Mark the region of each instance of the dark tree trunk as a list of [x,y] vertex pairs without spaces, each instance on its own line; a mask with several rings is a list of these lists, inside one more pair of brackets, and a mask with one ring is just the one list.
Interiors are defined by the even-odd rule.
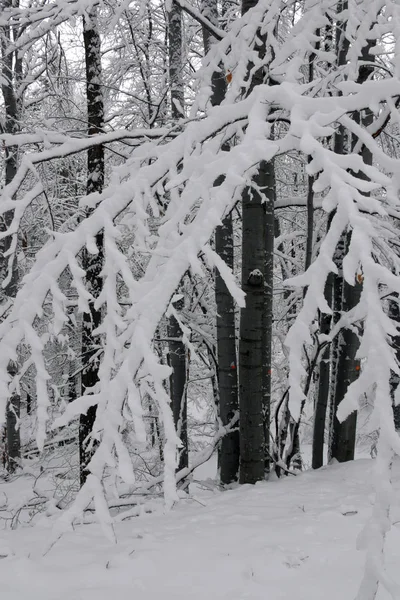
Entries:
[[[342,330],[339,336],[339,353],[337,367],[337,374],[333,409],[334,407],[334,411],[332,436],[330,444],[330,457],[341,462],[345,462],[354,459],[356,436],[357,412],[352,413],[344,422],[339,422],[336,415],[338,405],[343,399],[350,384],[358,378],[360,366],[359,362],[356,358],[356,354],[359,346],[359,340],[358,335],[348,328]],[[343,299],[342,308],[343,312],[347,312],[353,308],[359,302],[362,286],[357,282],[352,286],[343,280]],[[351,242],[349,233],[347,243]]]
[[[88,135],[94,135],[102,132],[104,123],[104,107],[101,83],[102,77],[100,42],[100,36],[97,29],[96,14],[94,10],[83,18],[83,36],[85,53]],[[101,321],[101,311],[94,307],[94,303],[90,301],[90,311],[83,314],[82,347],[82,360],[85,367],[81,376],[82,393],[98,384],[98,364],[96,357],[99,341],[95,339],[92,332],[98,327]],[[96,407],[90,407],[86,414],[80,415],[79,434],[80,462],[80,476],[81,486],[85,483],[88,473],[87,467],[92,455],[97,440],[91,437],[96,416]],[[83,251],[82,263],[86,273],[87,287],[96,300],[102,288],[102,279],[100,275],[103,263],[103,232],[96,236],[97,255],[90,254],[87,250]],[[102,191],[104,183],[104,148],[101,144],[88,150],[87,157],[87,194]]]
[[[21,454],[21,445],[19,424],[21,399],[19,394],[13,392],[7,405],[6,416],[6,436],[5,461],[5,467],[9,473],[14,473],[19,465]],[[10,362],[8,366],[8,371],[11,376],[15,376],[17,374],[18,368],[15,363]]]
[[[215,294],[217,314],[216,328],[217,332],[217,351],[220,418],[223,425],[227,425],[239,409],[238,394],[236,345],[235,312],[234,301],[218,271],[215,273]],[[221,484],[229,484],[238,480],[240,452],[239,431],[236,430],[223,437],[219,449],[219,466]],[[215,251],[233,271],[234,264],[233,223],[231,212],[223,221],[222,226],[217,227],[215,234]],[[216,71],[212,77],[212,91],[211,104],[215,106],[221,104],[225,96],[226,90],[226,84],[224,72]],[[213,24],[218,25],[218,9],[216,0],[203,2],[203,13]],[[214,40],[207,29],[203,28],[203,36],[205,51],[209,51]],[[230,147],[225,145],[222,150],[228,151]]]
[[[217,349],[220,416],[223,425],[227,425],[232,419],[238,408],[237,362],[236,355],[235,316],[234,302],[220,274],[216,271],[215,282],[215,291],[217,310]],[[220,475],[221,483],[226,484],[236,481],[238,477],[240,452],[239,443],[239,431],[235,431],[222,438],[219,457]],[[215,237],[215,246],[216,252],[232,270],[234,257],[232,215],[230,215],[225,218],[222,226],[218,227]]]
[[[336,417],[336,412],[339,400],[336,394],[336,386],[339,376],[340,338],[338,335],[331,345],[331,364],[330,383],[329,406],[329,428],[328,461],[333,458],[332,452],[334,447],[335,428],[338,424]],[[337,274],[331,274],[332,282],[332,309],[333,313],[331,323],[331,327],[336,325],[340,318],[342,310],[343,294],[343,273],[342,264],[345,253],[346,237],[343,233],[334,254],[334,262],[337,268]],[[346,63],[349,43],[345,35],[346,23],[337,23],[335,31],[335,37],[337,62],[338,66],[342,66]],[[345,154],[347,151],[348,142],[345,130],[340,124],[334,137],[334,151],[338,154]],[[338,12],[347,8],[348,4],[347,0],[339,0],[337,8]]]
[[[273,286],[273,258],[270,254],[274,243],[274,205],[275,191],[274,162],[269,163],[262,161],[252,187],[244,190],[242,196],[242,287],[246,294],[246,307],[241,310],[240,323],[239,364],[240,449],[240,483],[256,483],[264,478],[269,465],[269,403],[271,391],[271,374],[272,308]],[[262,68],[252,75],[249,91],[264,81],[265,73]],[[242,15],[257,4],[256,0],[242,0]],[[266,41],[260,33],[257,50],[261,56],[265,53]],[[250,77],[252,64],[248,71]]]
[[[289,428],[291,418],[288,403],[288,393],[286,391],[276,406],[274,419],[275,423],[275,438],[274,459],[275,463],[279,462],[283,465],[284,454]],[[288,270],[284,260],[280,259],[282,282],[289,278],[291,274]],[[281,234],[281,230],[279,218],[275,217],[274,235],[277,239]],[[294,316],[294,308],[293,304],[289,309],[285,319],[288,323]],[[289,300],[291,293],[289,289],[284,289],[282,296],[286,304]],[[275,464],[275,473],[279,478],[282,474],[282,470],[280,464]],[[281,242],[276,250],[284,254],[284,247]]]
[[[264,317],[265,305],[265,246],[266,216],[262,197],[257,191],[247,188],[242,195],[242,288],[246,294],[246,307],[241,310],[240,325],[239,364],[240,446],[240,483],[255,483],[263,479],[265,474],[265,439],[263,393],[265,384],[264,379],[265,374],[264,363],[265,354],[264,347],[265,335],[264,331],[265,321]],[[255,179],[258,189],[264,187],[262,166]]]
[[[15,91],[20,77],[21,59],[9,51],[14,39],[15,33],[11,26],[1,27],[2,71],[2,81],[1,85],[5,111],[4,128],[5,133],[14,134],[19,131],[19,114],[20,104]],[[8,402],[6,412],[6,441],[5,466],[9,472],[14,472],[18,464],[21,448],[20,433],[18,421],[20,413],[20,396],[14,391]],[[18,288],[18,272],[17,255],[15,251],[11,265],[8,257],[3,256],[10,249],[12,238],[8,237],[0,241],[0,280],[3,293],[7,298],[15,298]],[[10,184],[16,175],[18,163],[18,148],[15,146],[5,147],[5,185]],[[6,231],[13,221],[13,211],[4,213],[0,221],[0,231]],[[3,0],[1,8],[8,9],[16,5],[10,0]],[[15,375],[17,371],[15,364],[10,362],[8,369],[10,375]],[[7,278],[7,285],[3,285]]]
[[[329,432],[328,455],[328,463],[333,458],[332,453],[333,446],[334,426],[336,418],[337,403],[336,394],[336,386],[339,375],[340,339],[338,335],[334,340],[331,346],[331,372],[329,402]],[[338,270],[337,274],[331,273],[332,285],[332,312],[331,327],[334,327],[338,322],[341,316],[342,307],[343,281],[342,264],[345,252],[345,239],[342,235],[334,254],[334,262]]]
[[[355,452],[357,419],[357,412],[352,413],[344,422],[339,422],[336,416],[337,407],[343,399],[350,384],[358,378],[360,369],[360,362],[355,358],[359,347],[359,336],[352,330],[346,328],[339,333],[338,339],[339,356],[337,366],[335,391],[333,408],[334,412],[332,436],[330,446],[330,456],[340,462],[353,460]],[[356,274],[353,285],[350,285],[342,278],[342,312],[347,313],[359,303],[362,287],[362,274]],[[360,67],[357,83],[362,84],[372,76],[374,56],[370,53],[373,43],[371,43],[362,49],[361,59],[369,64],[365,64]],[[361,116],[358,112],[353,115],[353,119],[367,128],[372,122],[374,116],[368,108]],[[364,145],[360,151],[364,164],[372,165],[372,154]],[[351,241],[351,231],[346,234],[346,251]],[[358,138],[352,138],[352,148],[357,144]],[[361,173],[352,173],[357,177],[361,177]]]
[[264,243],[265,262],[264,281],[264,303],[263,326],[263,410],[264,444],[265,469],[268,473],[270,469],[270,414],[272,398],[272,346],[273,326],[274,256],[275,224],[275,210],[276,188],[274,161],[262,165],[264,172],[264,200],[265,220]]
[[[305,268],[306,271],[310,266],[312,261],[313,243],[314,221],[314,193],[313,186],[315,181],[315,177],[311,175],[308,175],[307,188],[307,232],[306,245]],[[314,61],[316,57],[315,53],[311,53],[309,59],[309,82],[312,82],[314,78]],[[315,33],[316,37],[320,38],[320,30],[318,29]],[[320,42],[319,39],[316,43],[316,49],[320,49]],[[310,155],[308,158],[308,163],[312,162]]]
[[[182,341],[182,331],[176,318],[172,314],[169,318],[168,328],[169,348],[169,364],[172,369],[172,373],[170,377],[170,393],[173,416],[175,427],[182,444],[179,454],[178,470],[188,466],[188,445],[187,422],[187,372],[186,349]],[[174,308],[178,313],[183,307],[184,301],[183,298],[174,303]]]
[[[240,483],[254,483],[264,478],[269,444],[269,403],[271,387],[272,291],[273,293],[272,273],[273,258],[267,254],[267,249],[273,248],[274,232],[273,206],[274,200],[274,170],[273,163],[262,163],[258,173],[254,179],[255,187],[244,191],[242,199],[242,288],[246,294],[246,307],[241,310],[240,329],[239,362],[240,442]],[[265,193],[259,194],[260,188]],[[271,239],[266,240],[267,234]]]
[[[182,447],[179,453],[179,459],[178,470],[187,467],[189,458],[188,453],[187,408],[187,355],[180,326],[175,317],[171,314],[168,325],[168,337],[173,339],[169,343],[169,363],[172,368],[172,373],[170,379],[170,394],[175,427],[182,443]],[[172,3],[168,16],[169,77],[170,81],[171,105],[171,115],[173,120],[177,121],[184,116],[184,91],[182,71],[183,67],[182,34],[182,10],[176,3]],[[176,302],[173,307],[178,311],[183,308],[184,303],[183,299]]]
[[182,10],[174,1],[168,14],[168,35],[169,57],[169,72],[171,96],[171,113],[173,120],[177,120],[184,115],[184,98],[183,75],[182,28]]
[[[400,431],[400,403],[396,406],[394,403],[395,394],[400,382],[400,377],[393,372],[391,372],[390,385],[393,404],[393,410],[394,422],[396,431]],[[393,299],[390,299],[389,304],[389,317],[396,323],[399,328],[400,324],[400,310],[398,294],[392,294]],[[395,351],[397,360],[400,364],[400,334],[391,338],[392,346]]]
[[[323,466],[326,421],[328,406],[333,406],[330,401],[331,395],[331,380],[336,381],[331,376],[331,354],[337,355],[337,347],[334,342],[334,346],[328,344],[322,352],[319,366],[318,375],[317,395],[314,410],[313,438],[312,457],[312,468],[316,469]],[[332,309],[334,305],[334,273],[329,273],[325,287],[325,297],[329,307]],[[333,31],[331,18],[328,16],[329,22],[325,29],[324,36],[324,49],[327,51],[332,51],[333,45]],[[319,315],[320,333],[328,335],[331,329],[332,321],[332,316],[324,313]],[[346,43],[338,37],[337,42],[337,50],[338,64],[344,64],[348,49]],[[341,154],[344,152],[344,145],[345,141],[343,128],[339,128],[338,132],[334,139],[335,151]],[[328,431],[330,431],[330,423],[333,422],[333,415],[329,415]],[[341,298],[341,289],[336,288],[337,295],[337,299]],[[310,76],[313,77],[313,68],[311,60],[310,63]],[[329,216],[327,229],[329,229],[333,214]],[[341,300],[336,305],[339,311]],[[336,321],[339,317],[339,313],[336,311]]]
[[[328,344],[322,352],[319,368],[319,373],[317,395],[314,410],[313,438],[312,453],[312,468],[316,469],[323,466],[323,460],[325,436],[325,428],[328,403],[330,386],[330,345]],[[320,314],[320,333],[325,335],[329,334],[331,326],[331,315],[325,314]],[[329,306],[332,306],[333,280],[332,272],[328,277],[325,288],[325,297]]]

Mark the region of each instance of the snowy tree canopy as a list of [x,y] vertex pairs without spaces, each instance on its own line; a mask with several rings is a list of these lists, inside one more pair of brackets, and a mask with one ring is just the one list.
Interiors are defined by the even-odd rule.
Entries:
[[[75,155],[92,147],[122,141],[129,144],[129,156],[111,172],[103,190],[81,198],[76,226],[49,232],[0,327],[0,397],[3,415],[18,378],[10,382],[9,360],[17,361],[21,343],[30,348],[26,361],[35,366],[38,407],[37,446],[44,447],[48,417],[48,370],[44,356],[46,345],[59,336],[68,318],[68,300],[59,281],[67,273],[76,291],[80,312],[88,312],[90,297],[81,262],[81,251],[97,254],[96,235],[104,234],[103,288],[94,305],[103,315],[95,334],[100,336],[98,385],[68,405],[52,426],[60,428],[92,406],[98,407],[92,437],[96,442],[87,480],[63,519],[70,523],[93,498],[103,522],[108,523],[102,485],[105,469],[114,469],[125,482],[135,487],[135,477],[121,431],[124,421],[132,422],[138,444],[145,441],[142,398],[147,393],[158,406],[164,430],[164,491],[167,507],[178,500],[175,472],[180,441],[176,433],[164,384],[171,373],[154,348],[154,337],[187,270],[202,278],[206,268],[217,269],[240,308],[246,300],[232,273],[210,244],[213,232],[240,199],[245,188],[252,188],[260,165],[296,153],[308,159],[306,174],[313,178],[314,202],[330,215],[329,228],[320,241],[318,252],[307,271],[285,281],[286,286],[306,289],[303,304],[286,337],[289,368],[289,406],[292,417],[299,420],[304,400],[304,348],[311,344],[318,314],[332,312],[324,294],[327,276],[338,271],[334,261],[335,250],[344,235],[348,241],[342,275],[349,286],[363,282],[359,302],[339,320],[326,340],[321,334],[319,342],[331,342],[343,327],[356,329],[361,341],[357,356],[363,366],[359,377],[350,385],[337,414],[342,421],[357,408],[363,394],[374,393],[374,424],[380,430],[379,463],[383,477],[389,477],[392,454],[400,452],[400,443],[393,424],[390,385],[391,371],[399,375],[399,365],[389,339],[399,334],[396,323],[387,315],[386,299],[400,293],[397,220],[400,216],[399,186],[400,160],[381,142],[380,133],[389,124],[399,127],[400,81],[399,39],[400,5],[395,0],[303,1],[261,0],[223,32],[184,2],[180,2],[217,37],[195,75],[196,87],[189,113],[177,122],[149,128],[110,130],[90,137],[33,127],[19,133],[2,133],[0,137],[6,148],[18,148],[21,156],[16,175],[1,191],[0,214],[12,213],[12,219],[0,239],[10,238],[8,276],[2,286],[10,281],[21,221],[29,207],[44,192],[41,165]],[[20,28],[20,34],[8,49],[35,53],[36,44],[51,29],[93,9],[93,3],[83,1],[4,9],[0,25]],[[375,554],[370,557],[373,572],[379,580],[380,549],[387,527],[388,496],[384,485],[375,509],[377,517],[366,534],[374,539]],[[134,234],[131,251],[144,253],[148,258],[142,274],[135,272],[120,242],[126,227]],[[230,83],[220,106],[212,105],[214,73]],[[104,5],[98,4],[99,15],[109,29],[129,4],[113,5],[111,20]],[[43,334],[43,303],[51,301],[52,315]],[[331,140],[341,134],[347,151],[338,151]],[[313,64],[313,78],[306,76],[310,56]],[[126,302],[121,306],[118,292],[125,289]],[[338,52],[346,48],[346,57],[338,63]],[[359,600],[371,597],[360,591]]]

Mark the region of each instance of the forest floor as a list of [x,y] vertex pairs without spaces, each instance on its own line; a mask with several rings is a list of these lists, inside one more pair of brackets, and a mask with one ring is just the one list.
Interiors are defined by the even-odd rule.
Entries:
[[[362,574],[364,553],[356,550],[357,535],[370,516],[373,498],[372,481],[373,460],[363,459],[344,465],[333,465],[314,472],[223,492],[194,490],[195,499],[184,500],[168,514],[151,514],[121,522],[115,527],[119,543],[112,545],[106,538],[98,524],[83,525],[66,534],[43,556],[51,535],[51,529],[44,521],[30,528],[25,527],[0,532],[0,600],[278,600],[353,600]],[[400,580],[400,460],[394,464],[395,497],[392,512],[393,526],[386,543],[386,562],[389,575]],[[386,592],[380,591],[379,600],[387,600]]]

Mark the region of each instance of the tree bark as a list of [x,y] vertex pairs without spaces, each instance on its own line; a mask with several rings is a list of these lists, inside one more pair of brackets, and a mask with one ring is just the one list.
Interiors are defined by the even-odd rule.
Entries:
[[[396,406],[394,403],[395,394],[400,382],[400,377],[392,371],[391,373],[390,384],[393,406],[393,417],[396,431],[400,431],[400,404]],[[397,294],[392,294],[393,299],[390,299],[389,304],[389,309],[388,311],[390,319],[400,326],[400,313],[399,298]],[[400,334],[391,338],[392,347],[395,351],[397,360],[400,364]]]
[[[357,412],[352,413],[344,422],[339,422],[336,416],[337,407],[343,399],[350,384],[358,378],[360,369],[360,363],[356,356],[359,346],[359,337],[354,331],[346,328],[339,333],[338,340],[338,349],[339,353],[337,365],[333,410],[334,410],[332,433],[330,444],[330,457],[342,462],[353,460],[355,452],[357,419]],[[362,288],[362,275],[358,273],[352,286],[342,278],[342,313],[346,313],[358,304]],[[361,59],[370,64],[365,64],[360,67],[357,83],[361,84],[368,80],[374,71],[371,65],[374,61],[374,56],[370,51],[375,42],[371,42],[361,50]],[[372,123],[373,117],[371,110],[367,109],[361,114],[357,113],[353,115],[354,120],[366,127]],[[361,152],[364,164],[372,165],[372,155],[369,149],[363,146]],[[348,231],[345,238],[346,253],[351,241],[351,231]],[[358,138],[353,138],[352,143],[353,149],[357,142]],[[352,174],[357,177],[366,177],[358,173]]]
[[[269,254],[274,241],[274,220],[273,216],[274,194],[274,170],[273,163],[261,163],[258,174],[254,179],[255,187],[245,189],[242,198],[242,288],[246,294],[246,307],[241,310],[240,327],[239,367],[240,443],[240,483],[254,483],[264,478],[269,444],[269,403],[271,392],[271,351],[272,329],[273,257]],[[259,193],[260,188],[264,193]]]
[[[178,322],[175,317],[171,314],[168,325],[168,337],[173,339],[169,343],[169,363],[172,368],[172,373],[170,379],[170,393],[174,422],[177,433],[183,444],[179,454],[178,470],[187,467],[189,462],[188,445],[187,416],[187,355],[186,348],[183,342],[183,335]],[[182,11],[178,4],[172,3],[168,16],[168,37],[170,92],[171,96],[171,117],[176,122],[184,116],[184,90],[182,68],[183,70],[182,33]],[[173,305],[178,312],[184,305],[184,300],[180,299]]]
[[[236,353],[235,314],[234,302],[220,274],[216,271],[215,280],[215,292],[217,312],[217,349],[220,416],[223,425],[227,425],[232,419],[238,408],[237,360]],[[235,430],[223,437],[221,441],[219,459],[221,484],[230,484],[238,479],[240,453],[239,440],[239,431]],[[234,254],[232,217],[230,213],[224,220],[222,226],[218,227],[215,236],[215,247],[216,251],[229,267],[233,269]]]
[[265,269],[264,276],[264,303],[263,326],[263,416],[265,471],[269,473],[270,467],[270,414],[272,398],[272,360],[273,316],[274,268],[275,213],[276,186],[274,162],[272,161],[263,165],[265,182],[264,193],[265,227],[264,236]]
[[[247,188],[242,195],[242,288],[246,295],[246,307],[241,310],[240,323],[239,373],[240,437],[240,483],[255,483],[265,478],[265,437],[263,395],[265,383],[264,359],[265,355],[264,348],[265,336],[264,331],[265,321],[264,317],[265,303],[265,241],[266,220],[262,197],[257,191]],[[262,166],[254,181],[261,188],[263,171]]]
[[[340,338],[338,335],[331,345],[331,372],[329,402],[329,431],[328,454],[328,463],[332,458],[333,440],[337,406],[336,387],[339,376]],[[338,322],[341,316],[342,307],[343,281],[342,264],[345,252],[345,238],[342,236],[335,251],[333,259],[338,270],[337,274],[331,273],[332,285],[332,312],[331,327],[334,327]],[[341,136],[341,133],[337,134]]]
[[[334,401],[334,412],[332,436],[330,442],[330,457],[341,462],[345,462],[354,459],[356,436],[357,412],[352,413],[344,422],[339,422],[336,416],[337,408],[344,397],[350,384],[357,379],[359,374],[360,364],[356,358],[356,354],[359,346],[359,340],[358,335],[351,330],[346,328],[339,335],[339,351],[336,375],[337,373]],[[347,312],[353,308],[359,302],[362,286],[357,282],[350,286],[346,281],[343,281],[343,295],[342,308],[343,312]],[[347,248],[350,242],[350,234],[347,235]]]
[[[313,438],[312,453],[312,469],[320,468],[323,464],[326,416],[328,404],[330,385],[330,359],[331,349],[328,344],[322,353],[319,368],[319,373],[317,395],[314,410]],[[324,335],[328,335],[331,327],[331,315],[325,314],[320,314],[320,333]],[[325,287],[325,297],[330,307],[332,306],[333,282],[333,274],[329,273]]]
[[176,3],[172,3],[170,11],[168,13],[168,35],[169,57],[169,71],[171,102],[171,113],[173,120],[178,120],[184,116],[184,100],[183,71],[182,32],[182,10]]
[[[235,305],[232,297],[218,271],[215,272],[215,295],[217,315],[216,323],[217,343],[218,378],[220,418],[223,425],[228,425],[239,408],[238,393],[236,341],[235,312]],[[219,466],[220,480],[222,484],[229,484],[238,480],[240,453],[239,431],[236,429],[222,438],[219,449]],[[224,219],[221,226],[217,227],[215,234],[215,251],[233,271],[234,265],[233,223],[231,212]],[[213,106],[220,105],[225,96],[226,90],[225,74],[220,71],[215,71],[212,76],[212,91],[211,102]],[[209,21],[218,27],[218,9],[216,0],[203,2],[203,13]],[[203,36],[205,51],[209,51],[213,42],[213,38],[207,29],[203,28]],[[222,151],[228,151],[230,146],[224,145]]]
[[[240,445],[240,483],[255,483],[263,479],[269,466],[269,430],[271,383],[272,366],[271,362],[272,322],[274,219],[275,178],[273,161],[269,163],[262,161],[254,180],[254,186],[246,188],[242,195],[242,287],[246,294],[246,307],[241,310],[240,321],[239,368]],[[252,75],[250,90],[264,81],[265,73],[262,69]],[[256,0],[242,0],[242,15],[256,4]],[[257,50],[261,56],[265,53],[266,41],[260,33]],[[251,68],[249,64],[249,76]]]
[[[94,8],[90,13],[83,18],[83,35],[85,55],[88,134],[95,135],[103,132],[104,118],[104,107],[102,91],[101,43],[97,26],[96,13]],[[101,311],[94,307],[94,301],[89,303],[90,311],[83,314],[82,345],[82,359],[86,364],[81,376],[82,393],[94,387],[98,382],[98,366],[96,358],[97,347],[99,340],[94,339],[93,332],[101,323]],[[96,441],[92,436],[93,428],[96,416],[96,407],[90,407],[86,414],[80,415],[79,432],[80,476],[81,486],[85,483],[88,473],[87,467],[93,453]],[[86,274],[87,287],[95,300],[98,296],[102,288],[102,279],[100,275],[103,263],[103,233],[99,233],[96,237],[97,255],[90,254],[87,250],[83,251],[82,261]],[[100,144],[89,149],[87,155],[87,194],[102,191],[104,183],[104,146]]]
[[[4,132],[10,134],[16,134],[19,129],[19,116],[21,103],[17,99],[16,86],[21,75],[21,59],[9,51],[15,36],[15,32],[11,26],[3,26],[1,30],[2,70],[2,81],[1,85],[5,111]],[[15,391],[8,400],[6,412],[6,441],[5,466],[9,472],[15,472],[20,457],[21,447],[20,433],[18,421],[20,413],[20,397]],[[12,238],[8,237],[0,241],[0,280],[2,284],[8,277],[8,283],[2,288],[5,297],[14,298],[17,294],[19,277],[18,272],[17,253],[15,252],[10,266],[8,257],[4,256],[11,247]],[[18,164],[18,148],[15,146],[5,147],[5,185],[10,184],[16,175]],[[11,225],[13,218],[13,211],[5,212],[0,221],[0,231],[6,231]],[[8,9],[16,5],[10,0],[2,0],[1,9]],[[15,363],[10,363],[8,367],[9,374],[14,375],[18,372]]]
[[[187,371],[186,348],[182,341],[182,331],[176,318],[172,314],[169,318],[168,328],[169,348],[169,364],[172,369],[172,373],[170,377],[170,395],[174,422],[177,433],[182,443],[182,447],[179,453],[179,458],[177,470],[188,467],[188,443],[187,420]],[[174,303],[174,308],[178,312],[184,307],[184,299],[182,298]]]

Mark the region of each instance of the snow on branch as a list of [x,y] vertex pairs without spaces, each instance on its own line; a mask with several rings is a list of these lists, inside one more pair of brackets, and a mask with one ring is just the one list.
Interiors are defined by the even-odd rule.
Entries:
[[[105,231],[105,265],[103,271],[103,292],[97,303],[106,307],[104,320],[99,331],[105,338],[98,389],[93,390],[93,403],[98,407],[94,433],[100,442],[88,469],[100,480],[106,465],[117,467],[122,478],[129,481],[134,477],[120,435],[122,408],[128,403],[138,438],[143,437],[142,410],[135,376],[140,369],[159,404],[166,433],[165,464],[165,493],[169,506],[175,501],[175,483],[176,449],[180,442],[175,434],[167,396],[162,385],[170,370],[160,364],[151,346],[154,334],[183,275],[189,267],[200,274],[203,269],[196,256],[203,251],[213,265],[216,259],[207,245],[215,228],[238,199],[261,161],[294,149],[305,151],[313,156],[311,167],[321,171],[319,186],[328,173],[331,189],[323,203],[338,206],[331,230],[321,246],[320,255],[301,283],[311,282],[302,313],[288,339],[291,350],[291,407],[295,405],[296,389],[300,389],[301,372],[300,349],[308,338],[307,329],[318,308],[326,311],[323,295],[323,280],[334,267],[330,258],[340,235],[349,220],[348,206],[353,200],[360,201],[361,192],[352,186],[356,182],[363,192],[366,182],[347,175],[346,166],[317,140],[332,135],[331,125],[347,112],[365,106],[365,96],[361,91],[348,96],[324,99],[305,97],[299,84],[259,85],[247,98],[231,105],[210,109],[206,117],[189,123],[177,138],[160,145],[150,141],[135,150],[126,165],[115,172],[109,186],[103,193],[87,197],[84,204],[96,207],[90,216],[81,222],[74,231],[55,235],[42,249],[16,298],[11,314],[0,326],[0,396],[4,410],[8,395],[7,364],[41,312],[41,307],[49,293],[57,295],[58,281],[65,270],[69,269],[80,300],[81,310],[87,310],[88,295],[83,282],[84,274],[76,259],[81,250],[92,241],[98,232]],[[118,231],[117,219],[128,222],[135,231],[137,248],[147,248],[150,258],[142,279],[135,279],[125,257],[117,247]],[[31,336],[28,341],[36,367],[40,406],[40,432],[44,431],[48,400],[45,392],[47,375],[41,357],[42,347]],[[154,193],[164,194],[180,186],[182,192],[168,207],[156,235],[150,235],[147,220],[157,209]],[[270,126],[267,119],[271,106],[281,105],[291,116],[291,125],[286,135],[276,142],[270,141]],[[227,134],[237,121],[247,122],[247,126],[239,142],[228,153],[219,150]],[[390,94],[400,93],[400,84],[374,85],[370,82],[370,93],[379,104]],[[117,276],[125,282],[131,304],[125,314],[121,314],[115,292]],[[75,401],[68,409],[68,418],[78,415],[88,406],[89,395]],[[367,174],[381,185],[386,179],[375,168],[365,168]],[[230,289],[234,289],[229,274],[220,263],[219,268]],[[90,480],[83,489],[89,500],[93,491]],[[60,323],[63,301],[58,302],[57,318]],[[9,233],[16,231],[18,221],[13,221]],[[214,182],[222,176],[222,183],[215,187]],[[18,206],[25,199],[12,201]],[[358,161],[354,168],[364,168]]]
[[[400,294],[399,261],[394,257],[378,262],[377,247],[390,254],[393,231],[383,226],[392,214],[400,215],[400,160],[388,154],[375,135],[382,125],[398,118],[396,104],[400,95],[399,46],[394,40],[394,59],[379,78],[357,82],[362,48],[391,34],[394,39],[400,15],[397,3],[387,2],[387,19],[375,19],[384,5],[377,0],[367,4],[352,1],[353,21],[346,35],[356,48],[343,68],[335,69],[331,50],[317,47],[317,30],[346,17],[336,13],[334,0],[304,2],[304,10],[293,27],[278,35],[282,14],[295,8],[296,0],[260,0],[211,48],[198,75],[198,93],[193,104],[191,117],[172,138],[170,130],[152,133],[139,131],[136,138],[147,140],[134,148],[126,163],[114,171],[104,192],[87,196],[80,204],[93,210],[70,233],[54,233],[39,252],[18,293],[11,311],[0,325],[0,400],[2,416],[10,393],[7,366],[22,342],[27,342],[36,373],[39,409],[39,444],[43,444],[47,418],[47,372],[43,356],[46,341],[36,330],[46,298],[51,295],[54,308],[52,327],[58,331],[66,317],[67,304],[60,288],[60,279],[67,270],[79,297],[80,311],[87,311],[90,298],[79,256],[83,248],[94,250],[96,234],[104,232],[103,289],[95,305],[104,315],[97,331],[103,343],[98,385],[70,404],[56,425],[66,424],[93,405],[98,407],[92,437],[98,441],[88,468],[90,475],[78,494],[76,505],[63,517],[68,525],[93,499],[98,514],[112,536],[111,524],[104,501],[102,481],[105,470],[112,468],[124,481],[136,486],[131,460],[121,434],[124,418],[132,422],[138,443],[145,439],[141,396],[144,388],[156,403],[164,431],[164,493],[167,507],[177,501],[176,484],[177,451],[179,444],[164,383],[171,371],[161,363],[153,345],[155,334],[187,269],[201,276],[205,268],[198,256],[201,252],[210,267],[216,266],[238,304],[243,305],[243,296],[233,280],[232,274],[208,245],[213,232],[250,184],[261,162],[295,150],[308,158],[307,173],[315,177],[314,192],[319,195],[322,208],[333,217],[311,268],[285,284],[306,289],[303,305],[286,338],[289,358],[289,407],[294,418],[298,420],[304,398],[303,346],[312,343],[311,330],[319,312],[330,313],[324,293],[326,278],[337,270],[333,256],[341,236],[352,234],[343,267],[345,280],[351,286],[362,273],[363,291],[347,322],[361,321],[362,329],[358,358],[363,361],[362,374],[350,387],[337,415],[342,419],[358,407],[359,396],[373,386],[376,395],[375,412],[381,435],[382,472],[387,476],[389,455],[400,450],[391,419],[390,371],[400,372],[389,340],[398,331],[385,312],[381,292]],[[94,141],[49,138],[52,146],[26,156],[14,181],[3,191],[0,205],[15,215],[6,235],[16,236],[23,212],[41,188],[35,164],[85,150]],[[117,243],[124,226],[134,233],[133,249],[149,257],[139,278]],[[217,71],[231,72],[232,78],[222,106],[211,107],[212,75]],[[333,151],[331,141],[340,126],[355,143],[353,151],[343,154]],[[381,546],[387,526],[385,501],[378,498],[377,515],[383,522],[377,538]],[[315,57],[315,79],[306,82],[303,67],[311,52]],[[353,117],[365,109],[371,112],[373,123],[365,127]],[[38,187],[24,194],[22,184],[31,172]],[[123,284],[129,304],[123,310],[118,300],[118,287]],[[99,144],[123,138],[119,133],[99,136]],[[38,140],[37,135],[15,138],[15,143],[28,144]],[[273,121],[278,113],[284,124],[273,136]],[[372,165],[363,160],[360,148],[372,153]],[[266,38],[266,52],[258,52],[261,37]],[[227,141],[233,141],[229,153],[224,148]],[[376,570],[378,579],[384,577],[380,568]],[[4,138],[11,146],[13,138]]]

